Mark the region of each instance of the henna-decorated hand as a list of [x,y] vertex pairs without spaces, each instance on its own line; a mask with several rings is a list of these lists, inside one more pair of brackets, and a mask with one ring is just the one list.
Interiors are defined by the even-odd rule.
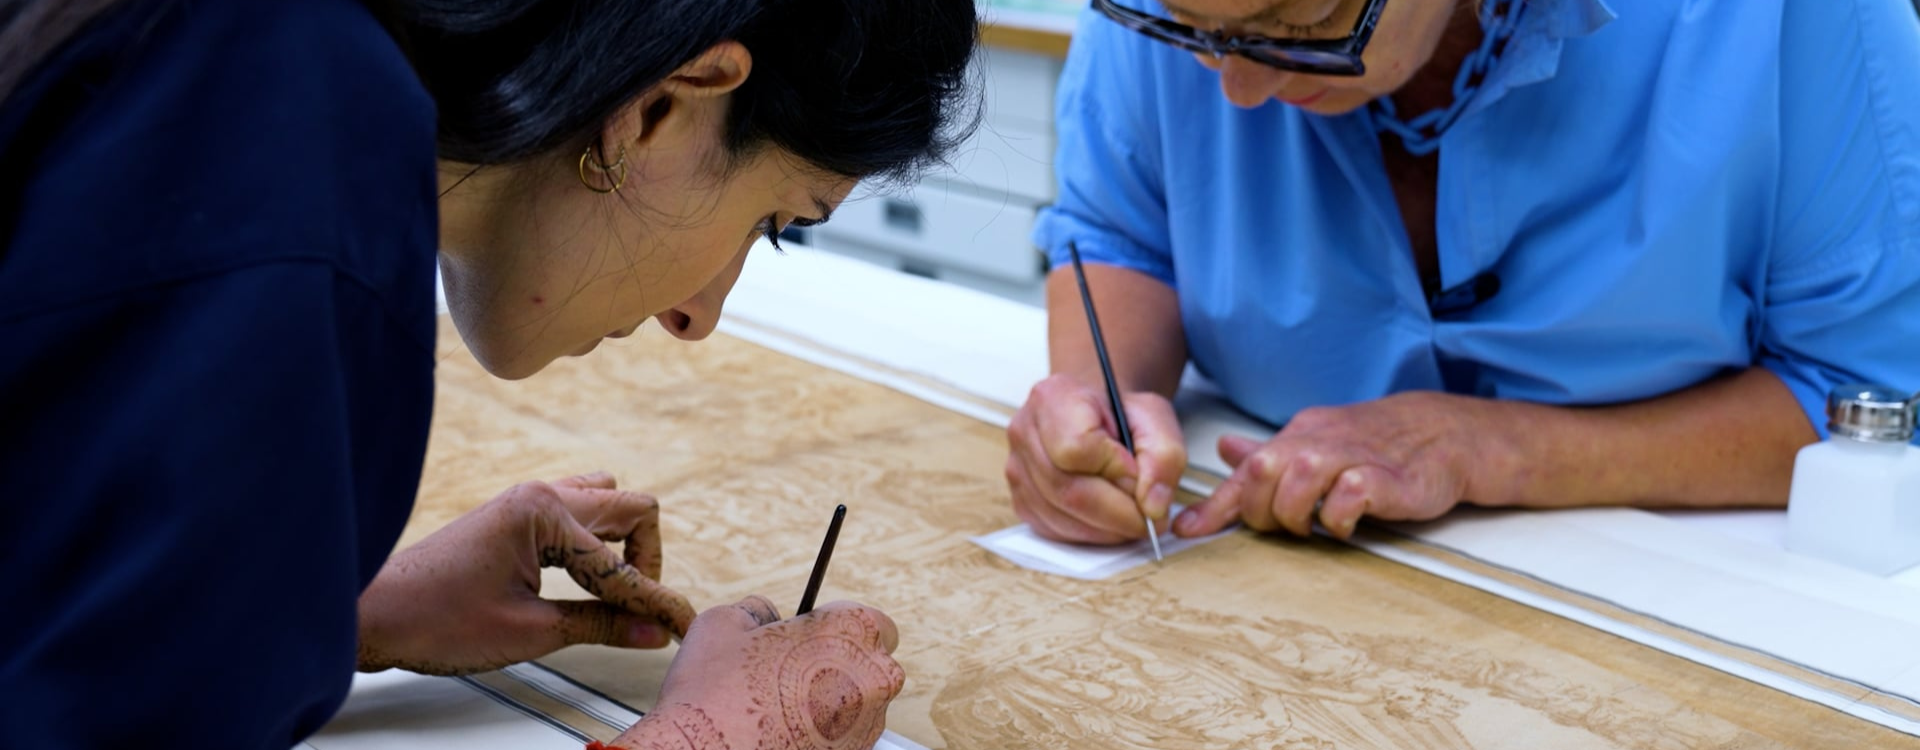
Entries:
[[[694,612],[686,598],[658,583],[662,562],[657,501],[647,496],[618,490],[611,475],[601,472],[551,483],[530,482],[516,486],[390,559],[359,599],[359,666],[364,672],[396,667],[431,674],[457,674],[484,671],[543,656],[566,645],[588,643],[637,648],[659,648],[688,631]],[[600,601],[551,601],[539,598],[542,567],[561,567]],[[624,540],[624,559],[604,542]]]
[[734,605],[712,608],[696,618],[670,669],[661,692],[659,707],[616,740],[617,747],[653,750],[844,750],[873,747],[884,731],[887,705],[902,690],[905,674],[890,655],[899,641],[894,623],[879,611],[848,602],[829,603],[806,615],[781,621],[771,602],[756,595]]

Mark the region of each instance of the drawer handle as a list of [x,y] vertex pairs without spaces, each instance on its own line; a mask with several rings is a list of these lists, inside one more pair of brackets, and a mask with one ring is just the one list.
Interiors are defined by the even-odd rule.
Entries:
[[884,212],[884,222],[886,226],[918,235],[922,232],[923,218],[921,210],[912,203],[895,199],[885,199]]

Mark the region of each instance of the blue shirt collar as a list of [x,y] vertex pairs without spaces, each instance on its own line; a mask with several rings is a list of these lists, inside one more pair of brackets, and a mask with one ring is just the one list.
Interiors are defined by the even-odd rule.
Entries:
[[1616,13],[1602,0],[1529,0],[1534,6],[1533,12],[1537,12],[1542,18],[1545,32],[1550,36],[1563,39],[1581,37],[1594,33],[1617,18]]
[[1613,10],[1602,0],[1527,0],[1526,14],[1503,56],[1463,115],[1469,115],[1498,101],[1510,90],[1550,79],[1556,76],[1565,40],[1591,35],[1617,18]]

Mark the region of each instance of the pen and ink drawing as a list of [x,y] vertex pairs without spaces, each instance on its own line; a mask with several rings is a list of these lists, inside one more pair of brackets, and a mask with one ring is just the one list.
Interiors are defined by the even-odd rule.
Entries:
[[[1804,746],[1815,736],[1854,746],[1896,747],[1911,739],[1597,631],[1537,626],[1544,614],[1345,547],[1234,535],[1108,582],[1078,581],[1022,570],[966,540],[1017,523],[1005,500],[1003,431],[869,383],[723,336],[699,346],[644,341],[608,348],[521,384],[492,381],[457,354],[444,358],[428,469],[410,539],[518,481],[607,468],[626,486],[660,497],[666,582],[704,608],[763,593],[787,610],[798,600],[818,549],[821,519],[839,502],[850,508],[820,600],[855,599],[880,607],[898,623],[908,683],[889,714],[889,728],[931,747],[1154,748],[1714,748]],[[649,708],[672,653],[590,648],[564,650],[542,662],[622,701]],[[562,575],[546,579],[557,592],[572,584]],[[608,409],[612,393],[630,408]]]
[[1229,614],[1216,607],[1187,606],[1171,596],[1138,589],[1097,606],[1117,605],[1138,615],[1092,618],[1093,630],[1062,633],[1021,644],[1016,651],[963,661],[932,702],[932,720],[954,747],[1126,747],[1188,749],[1235,747],[1331,750],[1338,748],[1469,748],[1504,747],[1692,749],[1777,747],[1773,743],[1654,695],[1622,697],[1594,691],[1607,676],[1577,678],[1550,674],[1515,658],[1411,635],[1360,635],[1269,614]]

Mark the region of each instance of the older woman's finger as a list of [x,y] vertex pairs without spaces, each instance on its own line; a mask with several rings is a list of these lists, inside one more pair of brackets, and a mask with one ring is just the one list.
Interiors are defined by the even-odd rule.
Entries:
[[1343,471],[1360,463],[1338,446],[1323,446],[1288,439],[1290,450],[1283,459],[1283,478],[1276,486],[1273,502],[1275,517],[1280,524],[1296,535],[1311,536],[1315,514]]
[[1388,470],[1375,465],[1361,465],[1347,468],[1341,472],[1328,492],[1318,514],[1319,523],[1333,536],[1340,539],[1348,539],[1361,519],[1368,514],[1376,501],[1395,491],[1397,482]]

